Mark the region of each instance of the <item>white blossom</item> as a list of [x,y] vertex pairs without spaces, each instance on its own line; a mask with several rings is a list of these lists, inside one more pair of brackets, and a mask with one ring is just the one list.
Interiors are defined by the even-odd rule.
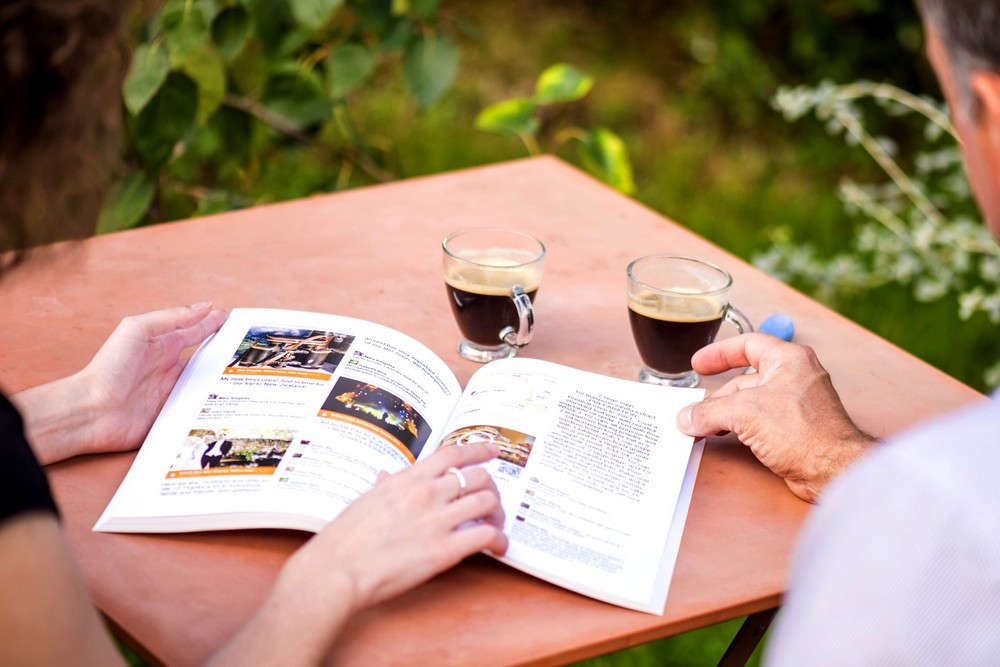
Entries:
[[[890,283],[910,286],[916,299],[929,302],[955,294],[963,320],[981,312],[1000,324],[1000,249],[981,221],[970,219],[966,213],[975,209],[955,134],[942,104],[925,96],[919,97],[890,85],[862,81],[841,85],[825,81],[814,87],[781,88],[771,102],[790,122],[812,113],[832,135],[843,135],[846,143],[863,147],[888,176],[884,183],[860,184],[844,177],[838,185],[838,195],[848,215],[863,218],[850,251],[823,257],[809,244],[796,242],[787,228],[774,231],[770,248],[753,259],[758,267],[785,281],[807,286],[816,297],[833,304],[841,296]],[[874,101],[874,109],[893,116],[923,118],[922,132],[918,135],[927,145],[911,147],[912,156],[901,156],[900,146],[890,138],[871,134],[866,128],[864,101]],[[984,378],[991,387],[1000,383],[1000,360],[985,372]],[[908,157],[908,170],[900,164]]]

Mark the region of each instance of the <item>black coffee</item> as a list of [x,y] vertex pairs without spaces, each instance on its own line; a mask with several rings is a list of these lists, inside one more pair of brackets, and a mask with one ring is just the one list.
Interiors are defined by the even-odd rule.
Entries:
[[[484,346],[496,346],[501,344],[500,331],[509,326],[517,329],[519,320],[516,308],[511,298],[509,288],[505,293],[499,290],[483,287],[484,292],[489,291],[493,293],[483,293],[461,289],[447,283],[445,285],[452,311],[463,337],[468,341]],[[538,288],[524,292],[533,303]]]
[[684,315],[677,315],[675,320],[661,319],[672,315],[657,313],[653,316],[648,313],[638,313],[629,303],[629,318],[636,345],[643,363],[650,369],[669,375],[681,374],[691,371],[691,358],[695,352],[713,342],[721,326],[722,318],[721,313],[709,319],[684,319]]

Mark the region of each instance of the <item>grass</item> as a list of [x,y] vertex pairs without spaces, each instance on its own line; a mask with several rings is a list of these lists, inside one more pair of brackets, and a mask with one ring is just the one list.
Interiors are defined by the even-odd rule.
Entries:
[[[702,667],[718,664],[741,625],[744,619],[741,618],[638,646],[622,651],[575,663],[577,667],[662,667],[667,664],[673,667]],[[746,663],[748,667],[758,667],[767,639],[767,634]]]

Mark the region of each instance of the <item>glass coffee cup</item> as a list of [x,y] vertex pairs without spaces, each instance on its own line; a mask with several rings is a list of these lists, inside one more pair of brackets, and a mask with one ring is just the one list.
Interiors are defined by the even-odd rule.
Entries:
[[463,338],[458,345],[458,352],[463,358],[482,363],[512,356],[531,341],[534,330],[533,302],[541,281],[545,247],[540,241],[524,233],[500,228],[474,228],[454,232],[445,238],[443,244],[443,272],[449,303]]
[[698,259],[663,255],[642,257],[629,264],[627,269],[628,283],[627,291],[629,317],[634,339],[643,363],[639,376],[640,382],[685,387],[697,386],[701,378],[691,367],[691,357],[699,350],[715,340],[723,321],[731,322],[741,334],[753,331],[750,321],[729,303],[729,295],[733,280],[723,268]]

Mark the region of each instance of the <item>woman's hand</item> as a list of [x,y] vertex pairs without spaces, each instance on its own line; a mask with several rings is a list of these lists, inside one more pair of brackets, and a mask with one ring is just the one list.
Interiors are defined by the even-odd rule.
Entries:
[[[502,531],[504,517],[497,489],[485,468],[471,467],[496,457],[499,448],[493,443],[480,442],[467,445],[446,447],[411,468],[394,475],[382,475],[373,489],[352,503],[334,521],[297,551],[286,563],[270,595],[254,617],[215,659],[215,664],[246,664],[246,659],[263,664],[304,665],[321,664],[344,625],[358,612],[409,590],[460,562],[463,558],[484,550],[500,555],[506,551],[508,542]],[[458,475],[449,471],[453,468],[459,470],[467,483],[462,493]],[[274,642],[275,637],[295,637],[294,641]]]
[[710,375],[748,366],[755,368],[758,372],[737,376],[700,403],[686,407],[678,414],[678,427],[685,433],[698,438],[732,430],[763,464],[783,478],[794,494],[813,503],[827,483],[874,444],[875,439],[860,430],[848,416],[827,372],[821,365],[812,349],[764,334],[746,334],[713,343],[697,352],[692,359],[693,368],[700,374]]
[[[502,531],[504,518],[498,491],[488,472],[477,465],[495,457],[499,451],[494,443],[473,443],[468,445],[446,447],[424,461],[395,475],[381,475],[374,489],[357,500],[294,557],[292,567],[304,567],[303,563],[322,563],[322,569],[336,571],[350,580],[354,607],[361,610],[407,590],[451,567],[469,555],[486,549],[500,556],[506,551],[508,541]],[[460,470],[467,488],[461,493],[458,475],[448,471],[452,468]]]
[[137,447],[146,435],[184,366],[180,353],[218,330],[227,317],[224,311],[212,309],[211,304],[202,303],[187,307],[177,307],[124,318],[86,368],[75,375],[24,391],[12,397],[24,417],[29,441],[43,465],[79,454],[125,450]]

